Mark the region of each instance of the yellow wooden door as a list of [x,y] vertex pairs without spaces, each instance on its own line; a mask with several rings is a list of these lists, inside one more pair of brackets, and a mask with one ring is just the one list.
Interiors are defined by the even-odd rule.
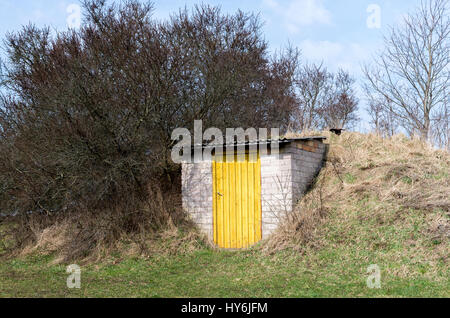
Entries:
[[247,153],[245,161],[239,162],[235,159],[232,163],[221,160],[213,161],[213,208],[214,230],[214,238],[215,244],[222,248],[246,248],[260,241],[262,236],[261,227],[261,165],[259,157],[255,162],[250,162]]

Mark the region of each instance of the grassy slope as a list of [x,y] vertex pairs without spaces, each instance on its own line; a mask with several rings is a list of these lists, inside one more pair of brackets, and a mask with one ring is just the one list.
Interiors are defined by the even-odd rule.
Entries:
[[[106,297],[133,296],[158,297],[347,297],[351,296],[386,297],[450,297],[449,269],[448,258],[450,254],[449,231],[450,225],[448,195],[450,191],[449,164],[450,160],[447,154],[430,150],[424,145],[398,137],[392,140],[382,140],[373,136],[347,134],[331,138],[330,165],[321,173],[324,180],[323,195],[328,214],[308,241],[294,241],[293,246],[283,245],[285,249],[269,256],[260,249],[233,252],[213,250],[206,248],[176,256],[132,257],[111,257],[97,264],[82,266],[82,289],[70,291],[66,286],[65,265],[49,265],[52,257],[35,255],[2,261],[0,265],[0,296],[88,297],[97,296]],[[376,263],[381,269],[381,289],[370,289],[366,287],[367,267]],[[292,252],[300,245],[302,253]]]

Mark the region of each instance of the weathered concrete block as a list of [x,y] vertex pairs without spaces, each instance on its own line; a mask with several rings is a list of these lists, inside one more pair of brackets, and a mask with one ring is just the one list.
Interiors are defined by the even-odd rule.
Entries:
[[[292,211],[295,205],[304,193],[322,167],[322,163],[327,149],[320,139],[294,141],[286,145],[281,146],[279,154],[261,154],[261,199],[262,221],[262,232],[263,238],[267,238],[277,227],[283,218]],[[213,195],[212,162],[201,162],[197,163],[182,163],[182,201],[184,209],[190,214],[193,221],[212,239],[213,235]]]

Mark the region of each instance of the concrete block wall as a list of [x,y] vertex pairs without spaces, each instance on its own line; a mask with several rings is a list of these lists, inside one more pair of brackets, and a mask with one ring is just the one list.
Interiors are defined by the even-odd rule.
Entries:
[[200,163],[182,163],[182,200],[183,208],[190,216],[193,222],[199,227],[201,231],[208,235],[212,240],[213,236],[213,191],[212,168],[212,162],[205,161]]
[[277,227],[280,221],[287,212],[292,211],[292,177],[291,168],[292,164],[291,159],[291,154],[287,153],[283,153],[280,149],[279,155],[265,155],[261,156],[261,196],[262,218],[262,231],[263,239],[267,238]]
[[316,140],[309,141],[297,141],[290,144],[285,151],[291,154],[292,162],[293,204],[296,205],[322,168],[327,150],[327,145]]
[[[297,204],[322,167],[327,148],[323,142],[318,140],[299,140],[287,144],[281,147],[278,155],[261,155],[261,196],[262,218],[262,229],[263,239],[267,238],[278,226],[280,222]],[[213,239],[213,195],[212,162],[207,161],[199,163],[182,163],[182,189],[183,207],[203,232]]]
[[327,150],[326,146],[323,142],[316,140],[305,141],[300,139],[280,148],[279,156],[269,155],[261,157],[261,178],[262,184],[261,188],[262,204],[262,227],[263,239],[268,238],[278,226],[285,216],[291,212],[295,207],[322,168],[324,158]]

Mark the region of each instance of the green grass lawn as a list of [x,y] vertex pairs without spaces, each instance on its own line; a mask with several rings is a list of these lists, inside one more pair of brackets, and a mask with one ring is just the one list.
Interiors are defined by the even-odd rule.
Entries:
[[67,276],[66,265],[48,265],[52,258],[39,256],[3,261],[0,265],[0,297],[7,297],[420,297],[450,297],[450,288],[447,273],[436,273],[431,279],[423,270],[421,275],[409,278],[388,274],[388,266],[381,258],[377,260],[381,270],[381,289],[371,289],[366,286],[367,268],[372,262],[363,255],[352,260],[344,255],[342,250],[324,250],[311,257],[286,255],[282,253],[275,256],[264,256],[258,251],[217,251],[206,249],[188,255],[152,258],[128,258],[114,264],[112,262],[94,265],[81,266],[81,289],[69,289],[66,285]]

